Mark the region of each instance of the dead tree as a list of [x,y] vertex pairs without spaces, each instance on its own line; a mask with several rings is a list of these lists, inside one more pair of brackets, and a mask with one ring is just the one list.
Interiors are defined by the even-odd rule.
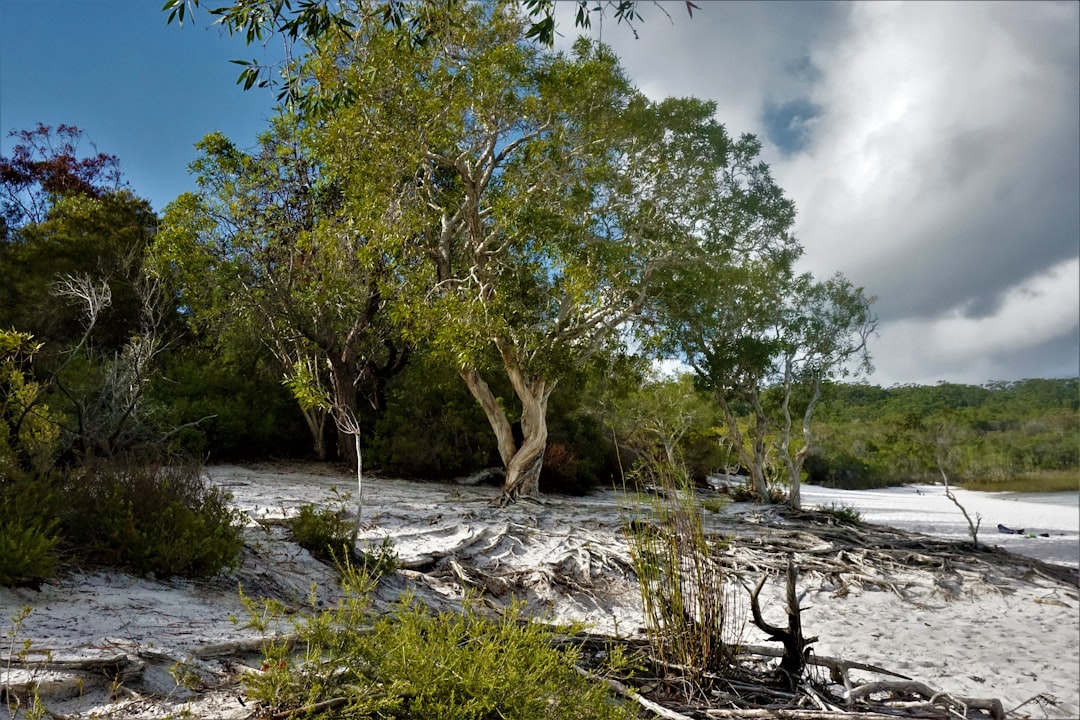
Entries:
[[767,579],[763,577],[751,594],[751,611],[755,626],[767,634],[771,640],[782,643],[784,650],[779,670],[783,680],[794,690],[805,669],[810,645],[817,641],[816,637],[804,638],[801,622],[801,611],[796,591],[797,579],[797,571],[793,559],[789,558],[786,573],[786,610],[788,618],[788,628],[784,629],[771,625],[764,620],[759,603],[759,595]]

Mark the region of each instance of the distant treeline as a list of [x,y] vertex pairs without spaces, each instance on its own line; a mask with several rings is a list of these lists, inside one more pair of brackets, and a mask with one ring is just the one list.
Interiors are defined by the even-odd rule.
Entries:
[[1070,379],[1032,379],[979,386],[943,383],[933,386],[896,386],[884,389],[873,385],[831,385],[817,417],[815,446],[807,465],[809,482],[842,487],[874,487],[908,482],[941,480],[942,470],[954,481],[981,483],[1008,481],[1026,477],[1072,475],[1071,488],[1076,490],[1080,455],[1080,380]]

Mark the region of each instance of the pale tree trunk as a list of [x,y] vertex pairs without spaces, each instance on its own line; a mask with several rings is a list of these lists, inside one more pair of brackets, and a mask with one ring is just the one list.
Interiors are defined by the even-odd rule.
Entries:
[[325,429],[327,417],[327,412],[319,408],[313,408],[307,409],[301,408],[302,414],[313,440],[313,449],[315,456],[318,461],[326,461],[326,454]]
[[515,442],[511,424],[487,384],[475,369],[463,371],[462,376],[473,395],[481,405],[496,436],[500,455],[505,467],[505,478],[502,490],[502,501],[506,503],[513,502],[521,496],[536,498],[539,494],[539,479],[547,444],[548,434],[546,420],[547,403],[554,384],[538,378],[526,378],[517,365],[503,357],[506,370],[522,407],[521,426],[523,439],[519,448]]
[[512,427],[496,398],[477,370],[470,369],[462,372],[461,375],[471,393],[481,406],[496,437],[499,454],[505,468],[509,468],[509,463],[518,450],[513,435]]
[[765,461],[765,436],[768,426],[767,418],[761,410],[759,402],[754,402],[756,425],[752,452],[746,449],[742,433],[738,426],[737,419],[726,398],[718,391],[716,397],[725,417],[731,439],[739,457],[741,463],[750,473],[753,492],[760,502],[768,503],[770,498],[764,473]]
[[812,396],[803,415],[802,422],[803,445],[793,456],[790,452],[790,438],[793,424],[790,409],[790,400],[794,390],[792,373],[789,365],[785,371],[785,390],[782,408],[785,422],[779,450],[787,468],[789,481],[788,505],[795,509],[801,509],[801,474],[804,463],[811,449],[812,440],[811,421],[813,413],[821,396],[821,379],[815,375]]

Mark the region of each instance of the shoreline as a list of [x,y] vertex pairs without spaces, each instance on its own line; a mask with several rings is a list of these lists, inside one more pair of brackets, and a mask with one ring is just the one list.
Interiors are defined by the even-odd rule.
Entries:
[[[1049,717],[1075,717],[1080,711],[1079,594],[1075,585],[1040,575],[1037,567],[1004,553],[970,553],[960,544],[882,528],[854,529],[836,525],[814,526],[766,507],[739,504],[704,516],[710,530],[730,539],[720,559],[729,570],[736,632],[748,645],[768,642],[748,621],[746,593],[736,578],[751,586],[763,577],[762,609],[768,621],[783,624],[783,566],[792,552],[799,558],[806,634],[820,636],[815,653],[886,668],[957,696],[1001,699],[1006,711],[1044,696]],[[214,580],[154,580],[110,572],[71,573],[35,591],[0,589],[0,603],[6,608],[33,607],[17,635],[55,658],[130,658],[124,684],[142,699],[116,698],[95,676],[73,675],[50,680],[55,691],[45,697],[50,710],[65,713],[115,712],[131,718],[159,718],[189,710],[194,718],[249,718],[253,709],[238,702],[236,664],[257,663],[249,654],[259,635],[228,618],[246,616],[236,585],[249,595],[274,597],[307,608],[313,583],[319,607],[331,607],[337,596],[334,571],[288,540],[279,520],[306,503],[325,504],[336,490],[355,488],[355,477],[312,466],[208,467],[212,480],[234,494],[234,503],[252,519],[240,568]],[[501,509],[490,507],[496,489],[366,477],[360,546],[376,548],[390,537],[403,568],[380,584],[374,599],[377,608],[389,607],[406,591],[436,609],[456,609],[466,591],[479,592],[493,608],[523,600],[530,615],[551,622],[583,622],[598,633],[634,637],[644,623],[622,529],[628,497],[607,489],[581,498],[551,496]],[[167,670],[179,662],[205,678],[203,691],[180,688]]]

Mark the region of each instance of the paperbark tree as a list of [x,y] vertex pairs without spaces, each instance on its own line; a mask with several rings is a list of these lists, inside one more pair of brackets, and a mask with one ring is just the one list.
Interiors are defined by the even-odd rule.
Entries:
[[[778,451],[788,473],[788,504],[796,509],[801,506],[801,477],[804,463],[812,448],[812,418],[822,395],[822,383],[868,372],[872,369],[867,344],[876,327],[876,319],[870,308],[873,300],[838,273],[827,281],[816,282],[808,275],[798,277],[785,308],[780,365],[782,372],[782,421]],[[801,417],[801,446],[796,449],[792,446],[793,424],[793,404],[801,394],[803,402]]]
[[[826,381],[849,376],[870,369],[867,341],[877,323],[870,310],[871,299],[840,275],[820,283],[808,275],[794,275],[791,268],[799,250],[791,237],[780,239],[772,252],[727,268],[700,267],[696,283],[710,289],[699,293],[694,301],[674,305],[673,313],[665,318],[668,347],[682,353],[704,384],[711,389],[723,413],[732,444],[751,478],[754,494],[764,503],[770,499],[766,474],[775,457],[787,474],[790,506],[799,507],[802,469],[813,440],[811,422]],[[740,421],[739,405],[743,414],[751,415],[752,429],[747,438]],[[779,409],[770,408],[765,394],[774,388],[779,395]],[[796,413],[801,414],[800,437],[796,447],[794,421]]]
[[[230,333],[247,333],[259,338],[271,352],[298,401],[312,436],[315,455],[324,456],[323,434],[328,411],[340,419],[359,416],[361,396],[378,412],[387,377],[401,368],[407,353],[385,318],[383,297],[376,281],[381,263],[365,252],[366,238],[349,228],[340,213],[340,198],[333,184],[309,156],[300,139],[301,129],[289,118],[282,115],[262,138],[257,152],[247,155],[220,134],[209,135],[198,145],[203,154],[192,166],[201,188],[198,193],[184,195],[168,207],[154,252],[159,271],[173,276],[194,324],[226,342]],[[357,462],[352,436],[338,427],[338,455],[351,466]]]
[[[395,30],[358,21],[349,40],[336,36],[321,47],[307,71],[313,95],[348,96],[349,102],[324,121],[321,156],[342,183],[350,222],[397,259],[391,280],[394,313],[411,335],[454,364],[489,419],[506,469],[504,499],[537,494],[547,435],[546,403],[566,370],[585,362],[647,308],[657,279],[705,253],[731,252],[737,218],[727,210],[743,187],[735,179],[755,161],[756,147],[733,141],[713,118],[713,104],[691,99],[650,102],[632,87],[609,49],[580,40],[570,55],[550,53],[524,40],[529,27],[507,3],[451,4],[428,17],[429,36],[423,44],[403,42]],[[504,373],[515,393],[516,409],[494,395],[485,376],[493,370]],[[514,414],[520,422],[521,443],[514,438]]]

